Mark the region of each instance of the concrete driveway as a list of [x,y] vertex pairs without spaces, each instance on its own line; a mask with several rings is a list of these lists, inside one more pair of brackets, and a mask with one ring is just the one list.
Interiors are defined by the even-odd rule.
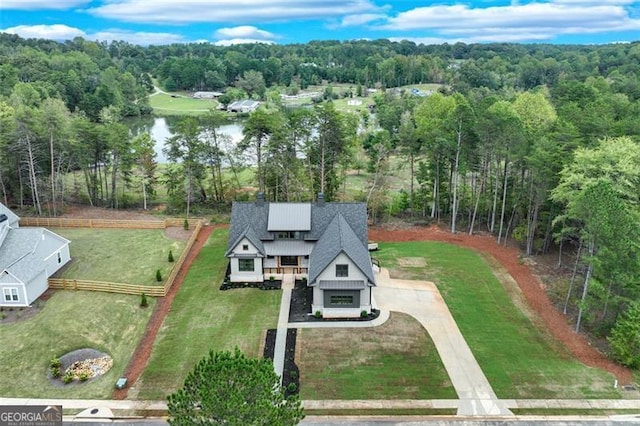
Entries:
[[437,288],[433,282],[391,279],[387,270],[383,268],[377,275],[377,286],[373,290],[373,295],[379,309],[402,312],[410,315],[420,322],[430,335],[435,345],[460,400],[458,415],[473,416],[508,416],[513,415],[503,403],[496,396],[456,324]]

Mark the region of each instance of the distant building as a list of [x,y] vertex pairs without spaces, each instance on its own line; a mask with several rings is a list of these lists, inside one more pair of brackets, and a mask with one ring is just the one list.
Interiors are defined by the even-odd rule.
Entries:
[[48,278],[70,261],[69,246],[70,241],[44,228],[35,227],[19,228],[19,217],[12,212],[7,207],[0,203],[0,307],[22,307],[30,305],[48,289]]
[[347,102],[348,105],[351,106],[359,106],[363,104],[362,100],[358,99],[349,99]]
[[260,104],[260,102],[253,100],[239,100],[241,101],[236,101],[232,103],[227,106],[227,112],[246,113],[251,112],[256,110]]
[[223,93],[221,92],[209,91],[197,91],[191,96],[195,99],[214,99],[219,97],[223,95]]

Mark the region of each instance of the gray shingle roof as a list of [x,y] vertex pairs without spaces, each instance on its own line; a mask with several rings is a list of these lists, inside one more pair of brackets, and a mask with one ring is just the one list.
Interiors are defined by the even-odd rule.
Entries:
[[[327,227],[325,231],[314,247],[310,257],[309,284],[313,286],[319,274],[341,253],[345,253],[351,260],[365,275],[372,285],[376,282],[375,281],[370,258],[366,243],[362,243],[353,229],[342,214],[338,213]],[[365,230],[366,228],[366,216],[365,218]]]
[[26,284],[45,269],[45,264],[44,259],[51,254],[62,248],[69,241],[43,228],[19,228],[17,229],[11,229],[0,248],[0,271],[6,270]]

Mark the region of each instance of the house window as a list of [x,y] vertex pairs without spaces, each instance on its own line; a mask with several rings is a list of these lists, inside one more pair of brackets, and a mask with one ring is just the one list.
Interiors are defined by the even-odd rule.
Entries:
[[331,305],[353,305],[354,303],[354,296],[352,295],[331,295],[330,300]]
[[348,264],[336,264],[336,277],[348,277]]
[[61,263],[61,256],[59,251],[57,254],[57,259],[58,263]]
[[280,231],[276,233],[277,240],[278,239],[302,239],[302,234],[298,231]]
[[247,244],[243,244],[242,246],[242,250],[244,251],[248,251],[249,249],[249,245]]
[[281,266],[298,266],[298,257],[296,256],[281,256],[280,261],[281,259]]
[[242,272],[254,272],[254,259],[239,259],[238,263],[239,265],[239,271]]
[[18,301],[18,290],[15,288],[4,288],[3,290],[4,296],[4,300],[5,302]]

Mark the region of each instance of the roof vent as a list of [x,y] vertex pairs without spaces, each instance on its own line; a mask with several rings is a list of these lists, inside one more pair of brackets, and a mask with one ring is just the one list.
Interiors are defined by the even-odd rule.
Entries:
[[319,192],[318,195],[317,201],[317,205],[320,207],[324,206],[325,204],[324,194],[321,192]]
[[256,204],[257,206],[261,206],[264,205],[264,193],[260,191],[257,195]]
[[0,214],[0,223],[4,222],[8,220],[8,218],[6,214]]

